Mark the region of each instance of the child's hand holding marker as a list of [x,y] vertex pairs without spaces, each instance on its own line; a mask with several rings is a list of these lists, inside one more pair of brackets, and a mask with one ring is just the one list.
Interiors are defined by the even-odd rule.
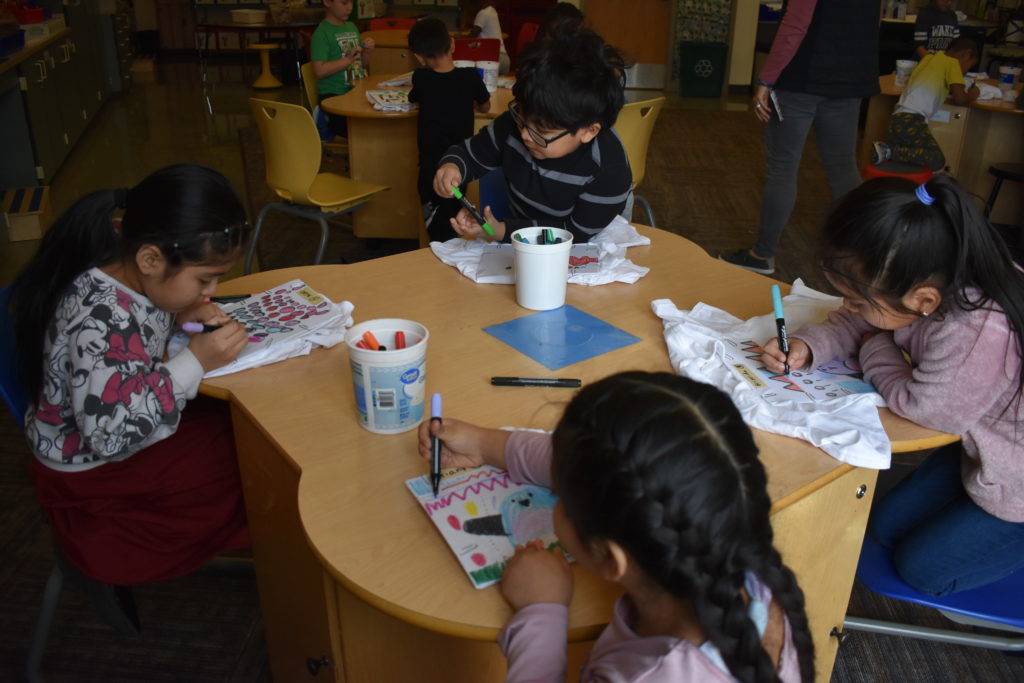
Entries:
[[458,166],[453,163],[447,163],[440,166],[435,174],[433,185],[434,192],[439,196],[446,198],[453,197],[452,188],[460,186],[462,182],[462,176]]
[[207,372],[231,363],[245,347],[249,340],[245,326],[229,318],[221,323],[202,323],[194,321],[182,323],[182,329],[188,332],[194,332],[188,344],[189,349]]
[[[467,200],[456,185],[452,185],[452,194],[464,207],[455,218],[451,219],[452,226],[460,235],[475,236],[474,230],[481,229],[489,236],[501,239],[504,235],[504,223],[496,221],[488,206],[484,208],[487,219],[480,214],[472,203]],[[491,227],[492,222],[501,227],[501,236],[497,235],[495,229]],[[475,221],[475,225],[469,220],[470,216]]]
[[444,418],[443,422],[435,420],[427,420],[420,424],[418,435],[418,451],[421,457],[429,462],[432,456],[431,437],[439,438],[442,444],[441,455],[442,468],[452,468],[457,467],[474,468],[487,464],[502,468],[506,468],[505,457],[505,445],[511,432],[507,430],[488,429],[456,419]]
[[[785,373],[785,367],[787,356],[782,350],[778,338],[773,338],[764,345],[760,359],[766,369],[773,373],[780,374]],[[791,370],[798,370],[810,365],[812,361],[812,353],[806,343],[799,339],[789,338],[789,346],[788,363]]]

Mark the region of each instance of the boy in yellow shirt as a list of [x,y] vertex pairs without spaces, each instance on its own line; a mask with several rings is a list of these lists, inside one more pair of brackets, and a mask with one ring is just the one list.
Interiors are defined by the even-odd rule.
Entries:
[[927,123],[949,95],[957,105],[966,105],[978,97],[979,91],[976,85],[966,90],[963,77],[977,62],[977,46],[971,38],[962,37],[954,40],[945,52],[940,51],[924,56],[914,71],[889,121],[886,141],[873,143],[872,162],[875,166],[890,161],[906,162],[927,167],[933,171],[939,171],[945,167],[945,158]]

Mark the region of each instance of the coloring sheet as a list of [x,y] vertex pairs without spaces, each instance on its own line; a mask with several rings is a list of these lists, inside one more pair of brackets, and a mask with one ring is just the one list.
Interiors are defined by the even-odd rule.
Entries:
[[737,377],[754,387],[764,399],[769,400],[779,397],[789,400],[804,400],[825,401],[852,394],[875,392],[874,387],[865,380],[857,359],[851,357],[845,361],[834,360],[811,370],[793,370],[787,375],[770,373],[758,359],[762,353],[761,343],[750,340],[741,340],[723,337],[722,358]]
[[375,109],[387,112],[388,111],[404,112],[417,108],[416,103],[410,103],[408,98],[410,89],[391,89],[389,90],[367,90],[366,95],[367,99]]
[[[514,283],[513,245],[502,243],[488,243],[482,247],[477,272],[477,281],[484,282],[498,282],[503,278],[511,278]],[[600,273],[600,249],[597,244],[574,244],[571,248],[569,260],[568,277],[578,274]]]
[[[207,378],[223,375],[309,353],[314,346],[330,347],[343,340],[346,328],[352,325],[352,304],[346,301],[335,303],[310,287],[302,280],[296,279],[239,301],[219,305],[226,314],[246,327],[249,342],[233,362],[204,374]],[[189,337],[184,333],[177,333],[168,344],[169,354],[173,356],[188,344]]]
[[406,484],[454,553],[476,589],[483,588],[500,581],[507,559],[513,555],[515,547],[540,537],[548,548],[560,545],[553,529],[552,514],[557,497],[546,488],[513,482],[507,471],[490,466],[480,468],[447,470],[442,479],[438,496],[434,497],[428,474],[407,480]]

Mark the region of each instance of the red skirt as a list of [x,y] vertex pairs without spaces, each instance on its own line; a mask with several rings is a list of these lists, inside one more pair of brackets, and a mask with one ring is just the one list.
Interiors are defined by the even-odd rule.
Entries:
[[220,401],[201,397],[188,403],[176,433],[120,462],[109,463],[81,472],[63,472],[51,469],[32,458],[31,472],[40,502],[47,511],[56,540],[69,560],[88,577],[107,583],[126,586],[178,577],[196,570],[222,552],[246,547],[250,544],[228,405]]

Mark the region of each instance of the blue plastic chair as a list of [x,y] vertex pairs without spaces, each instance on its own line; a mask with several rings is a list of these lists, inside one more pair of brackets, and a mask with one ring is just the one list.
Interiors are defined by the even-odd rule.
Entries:
[[1024,569],[992,584],[939,597],[934,597],[917,592],[900,578],[893,563],[891,551],[881,545],[868,534],[864,539],[856,575],[866,587],[881,595],[938,609],[946,617],[957,623],[1004,631],[1017,632],[1017,636],[989,635],[890,622],[867,618],[847,616],[844,621],[844,631],[861,631],[918,638],[931,641],[1009,651],[1024,651]]
[[13,327],[8,310],[8,303],[9,287],[0,288],[0,393],[19,426],[24,429],[24,418],[28,402],[25,394],[21,364],[18,359],[15,344]]
[[480,211],[489,206],[496,220],[502,221],[511,215],[506,184],[503,172],[499,167],[482,176],[479,181]]

